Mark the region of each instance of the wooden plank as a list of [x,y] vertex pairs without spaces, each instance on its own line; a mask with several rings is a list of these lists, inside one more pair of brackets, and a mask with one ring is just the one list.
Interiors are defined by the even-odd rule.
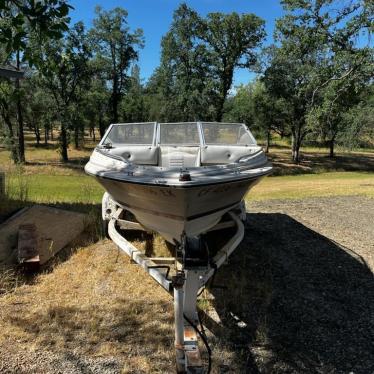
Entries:
[[38,239],[39,259],[41,265],[45,263],[59,251],[67,245],[84,231],[85,225],[85,215],[80,213],[39,205],[35,205],[20,211],[0,225],[0,264],[8,265],[13,262],[13,254],[16,249],[17,252],[19,226],[25,224],[34,224],[38,234]]
[[37,230],[35,224],[23,224],[19,226],[18,235],[18,263],[39,263],[40,261],[39,253],[38,248],[38,241]]

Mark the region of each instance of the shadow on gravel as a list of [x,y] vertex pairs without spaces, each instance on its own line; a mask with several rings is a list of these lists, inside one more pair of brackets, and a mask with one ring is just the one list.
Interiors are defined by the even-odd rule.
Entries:
[[220,344],[235,352],[236,360],[243,362],[241,373],[343,373],[366,374],[374,372],[374,281],[373,274],[360,257],[284,214],[247,214],[246,237],[230,259],[230,263],[217,273],[215,284],[228,286],[225,289],[211,287],[210,291],[215,297],[215,308],[222,322],[221,328],[206,315],[202,319],[214,332]]

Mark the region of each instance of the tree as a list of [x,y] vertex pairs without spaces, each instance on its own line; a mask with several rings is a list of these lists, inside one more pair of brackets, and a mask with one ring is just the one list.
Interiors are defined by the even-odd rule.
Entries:
[[252,128],[254,123],[254,117],[253,94],[253,83],[249,83],[246,85],[241,85],[238,87],[236,87],[236,91],[234,95],[229,96],[226,100],[223,121],[245,123],[248,127]]
[[[214,84],[211,74],[211,60],[206,47],[201,39],[201,19],[197,13],[185,4],[181,4],[174,13],[173,20],[169,31],[163,38],[161,44],[162,50],[160,67],[157,71],[158,75],[158,80],[164,80],[159,86],[164,94],[164,105],[169,107],[169,111],[170,118],[165,118],[165,120],[175,120],[190,121],[202,119],[210,119],[209,111],[213,102],[211,99],[214,95]],[[167,108],[162,110],[167,113]]]
[[74,118],[75,112],[72,107],[73,103],[78,101],[77,95],[81,92],[79,89],[82,85],[88,87],[90,74],[89,66],[88,62],[91,54],[83,23],[79,22],[72,28],[63,40],[57,41],[48,45],[43,47],[41,57],[42,63],[39,71],[44,87],[48,89],[54,99],[60,124],[60,133],[59,142],[62,161],[68,162],[68,132],[76,122]]
[[147,109],[144,98],[143,88],[140,79],[140,70],[138,65],[134,65],[131,71],[131,74],[129,82],[129,88],[121,104],[123,116],[125,122],[143,122],[147,121],[148,117]]
[[227,15],[220,13],[211,13],[205,18],[200,16],[183,2],[174,12],[173,21],[167,34],[163,37],[161,45],[162,50],[160,67],[156,71],[152,78],[150,87],[154,87],[154,102],[161,101],[161,114],[165,120],[195,120],[199,119],[220,121],[223,115],[224,105],[233,81],[233,75],[236,68],[241,67],[252,67],[256,60],[255,50],[264,36],[263,21],[259,18],[252,14],[240,15],[233,13]]
[[46,92],[37,74],[33,72],[24,83],[24,92],[25,90],[24,102],[28,104],[24,106],[23,112],[24,110],[25,123],[35,134],[36,145],[39,146],[42,140],[42,132],[44,129],[44,143],[47,144],[48,138],[48,133],[52,119],[55,115],[55,107],[50,95],[49,92]]
[[266,141],[265,152],[268,154],[270,147],[272,132],[277,133],[282,136],[286,134],[285,125],[288,115],[287,109],[288,110],[286,102],[281,98],[274,98],[269,91],[268,92],[265,85],[260,79],[254,83],[252,96],[253,106],[253,115],[254,127],[258,129],[265,135]]
[[107,112],[108,112],[108,104],[110,93],[106,85],[106,80],[101,75],[95,66],[95,61],[93,61],[92,68],[94,73],[90,81],[90,86],[81,94],[83,94],[81,110],[84,114],[92,135],[95,141],[95,128],[97,124],[101,139],[104,136],[109,120]]
[[358,146],[369,147],[373,147],[374,131],[374,86],[372,84],[367,86],[365,90],[361,92],[358,104],[353,106],[343,113],[342,120],[345,124],[344,128],[344,132],[340,133],[339,140],[341,144],[349,148],[353,148]]
[[341,72],[337,73],[345,79],[339,79],[327,80],[323,87],[319,88],[319,98],[318,103],[311,108],[308,114],[308,121],[314,122],[316,128],[315,132],[328,142],[329,150],[329,157],[334,158],[334,149],[335,143],[339,136],[347,130],[350,126],[344,119],[345,113],[350,111],[350,109],[359,104],[360,101],[364,99],[363,93],[367,93],[367,88],[372,77],[372,68],[374,61],[372,56],[366,48],[359,51],[344,53],[335,56],[335,60],[339,57],[339,61],[334,61],[334,69]]
[[5,126],[4,136],[7,145],[10,151],[11,157],[14,163],[19,163],[19,156],[17,142],[14,129],[13,120],[15,116],[14,100],[15,94],[15,89],[13,85],[8,80],[4,78],[0,78],[0,114],[2,119]]
[[96,9],[96,17],[93,22],[94,27],[91,29],[90,33],[95,49],[96,57],[101,63],[107,80],[110,82],[111,94],[109,103],[111,108],[113,123],[118,123],[119,119],[119,105],[128,83],[128,71],[132,63],[138,59],[138,53],[137,48],[143,47],[143,33],[141,29],[136,29],[133,33],[128,26],[127,18],[128,14],[126,10],[118,7],[109,11],[104,11],[99,5]]
[[[21,70],[21,63],[26,60],[30,66],[34,64],[36,60],[30,38],[36,38],[40,45],[48,39],[58,39],[62,37],[62,33],[68,29],[67,25],[69,21],[67,17],[70,7],[65,0],[46,0],[42,2],[28,1],[5,0],[0,2],[0,43],[4,45],[7,56],[7,59],[14,57],[16,70]],[[17,132],[18,136],[17,147],[17,162],[25,163],[24,132],[24,118],[22,98],[24,92],[22,89],[20,80],[18,77],[15,82],[15,96],[17,124],[18,124]]]
[[[282,0],[286,15],[277,21],[275,36],[279,46],[273,48],[270,55],[270,66],[266,69],[264,80],[268,90],[278,97],[282,97],[287,102],[289,115],[288,122],[292,136],[292,157],[295,162],[299,162],[301,145],[306,135],[312,132],[315,124],[307,120],[309,114],[323,99],[323,91],[331,82],[338,81],[343,82],[355,76],[354,74],[370,53],[367,48],[361,48],[357,43],[357,38],[360,33],[370,28],[370,16],[374,6],[363,1],[351,2],[338,6],[334,0],[303,1],[295,0]],[[345,60],[346,64],[341,64],[341,60]]]
[[271,137],[272,132],[285,136],[285,123],[287,119],[287,107],[282,99],[277,99],[268,92],[265,85],[261,79],[259,79],[247,85],[242,85],[238,87],[235,96],[228,98],[226,105],[227,110],[223,119],[234,122],[243,122],[253,131],[266,139],[265,151],[268,152],[270,147]]
[[240,15],[234,12],[230,14],[216,13],[209,13],[207,18],[201,21],[202,25],[201,38],[206,42],[211,55],[210,60],[214,74],[217,79],[218,88],[216,104],[216,112],[215,117],[216,121],[221,121],[223,114],[224,105],[229,91],[232,86],[234,72],[236,68],[249,68],[253,67],[256,61],[256,48],[259,46],[265,35],[264,26],[264,21],[260,18],[253,14],[244,14]]
[[0,2],[0,43],[5,45],[5,49],[8,55],[18,51],[23,51],[23,58],[31,63],[34,62],[33,48],[26,42],[31,34],[36,35],[40,44],[43,40],[50,39],[59,39],[63,36],[63,32],[68,31],[68,24],[70,20],[67,16],[71,7],[66,0],[25,1],[13,0],[4,0]]

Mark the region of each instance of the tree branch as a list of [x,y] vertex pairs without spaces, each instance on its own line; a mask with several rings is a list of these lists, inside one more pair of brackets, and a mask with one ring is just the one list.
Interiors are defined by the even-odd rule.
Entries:
[[312,106],[313,106],[316,93],[322,88],[332,81],[336,81],[345,79],[348,76],[355,70],[355,67],[353,67],[350,69],[340,77],[332,77],[327,80],[319,86],[315,88],[312,94],[311,105]]

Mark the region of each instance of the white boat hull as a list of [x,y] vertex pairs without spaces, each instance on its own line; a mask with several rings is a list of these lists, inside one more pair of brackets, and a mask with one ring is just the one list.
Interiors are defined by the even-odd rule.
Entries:
[[143,226],[153,231],[159,232],[169,242],[179,241],[182,235],[191,236],[196,236],[207,231],[218,223],[224,214],[239,204],[249,189],[253,187],[262,177],[258,177],[221,184],[217,183],[212,185],[183,188],[153,185],[142,185],[99,177],[98,180],[108,192],[114,201],[124,208],[130,211]]

